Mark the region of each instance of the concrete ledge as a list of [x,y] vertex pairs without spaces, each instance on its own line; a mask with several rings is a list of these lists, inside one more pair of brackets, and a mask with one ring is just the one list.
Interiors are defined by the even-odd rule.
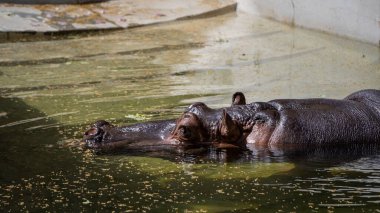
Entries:
[[100,2],[107,1],[109,0],[0,0],[0,3],[20,4],[78,4],[91,3],[95,3]]
[[347,37],[371,43],[380,46],[380,0],[239,0],[239,10],[258,15],[271,18],[294,25],[314,29]]
[[55,5],[48,4],[38,5],[0,4],[0,33],[9,35],[9,33],[47,33],[92,30],[120,29],[159,23],[183,19],[211,16],[218,14],[235,11],[237,5],[236,0],[208,0],[210,1],[198,0],[187,1],[179,0],[157,0],[153,1],[145,0],[111,0],[105,2],[93,4]]

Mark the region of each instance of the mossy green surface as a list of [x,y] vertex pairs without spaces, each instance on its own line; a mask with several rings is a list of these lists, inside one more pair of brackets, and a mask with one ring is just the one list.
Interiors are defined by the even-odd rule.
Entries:
[[197,164],[187,163],[178,163],[158,158],[146,157],[127,157],[126,161],[140,170],[140,171],[159,176],[161,175],[170,176],[170,175],[187,174],[194,177],[202,178],[206,178],[218,180],[229,179],[247,179],[245,180],[269,177],[276,174],[287,172],[295,168],[295,164],[286,162],[280,163],[266,163],[262,162],[250,163],[202,163]]

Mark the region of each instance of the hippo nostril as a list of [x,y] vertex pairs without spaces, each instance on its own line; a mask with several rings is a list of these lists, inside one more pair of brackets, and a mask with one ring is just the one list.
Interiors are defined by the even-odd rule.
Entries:
[[108,122],[103,120],[99,120],[92,124],[90,128],[84,133],[82,141],[84,141],[87,147],[91,148],[95,148],[100,146],[104,143],[109,139],[110,135],[111,134],[107,133],[109,128],[114,126]]
[[85,132],[85,136],[94,136],[98,134],[99,133],[99,129],[97,128],[92,128],[90,129]]
[[93,127],[91,128],[85,132],[83,137],[83,141],[87,142],[87,144],[92,146],[96,143],[101,143],[103,142],[105,133],[103,129],[97,127]]

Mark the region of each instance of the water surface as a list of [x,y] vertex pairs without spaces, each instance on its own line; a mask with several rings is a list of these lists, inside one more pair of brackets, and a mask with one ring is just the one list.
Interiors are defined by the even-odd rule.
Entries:
[[108,120],[118,125],[154,120],[177,118],[186,106],[195,101],[203,101],[211,107],[227,106],[234,91],[244,91],[250,101],[265,101],[277,98],[300,98],[315,97],[342,98],[354,91],[366,88],[380,89],[380,53],[378,48],[367,44],[305,30],[292,28],[278,23],[242,14],[230,14],[214,18],[179,22],[124,31],[64,36],[51,40],[47,38],[22,42],[2,42],[0,46],[0,210],[7,211],[69,211],[176,212],[192,212],[313,211],[354,211],[375,212],[380,210],[380,152],[378,147],[349,147],[288,152],[283,150],[251,150],[239,152],[208,149],[195,149],[161,148],[159,152],[146,151],[130,153],[96,154],[81,149],[77,144],[88,125],[99,119]]

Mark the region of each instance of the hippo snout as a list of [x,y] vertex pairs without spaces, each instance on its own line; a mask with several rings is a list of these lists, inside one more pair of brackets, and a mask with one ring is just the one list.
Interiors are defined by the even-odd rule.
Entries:
[[89,148],[95,148],[100,146],[105,142],[106,138],[106,129],[112,126],[109,122],[102,120],[98,120],[100,121],[96,121],[93,125],[92,123],[91,128],[86,131],[85,132],[83,136],[83,140],[81,141],[85,142],[85,146]]

